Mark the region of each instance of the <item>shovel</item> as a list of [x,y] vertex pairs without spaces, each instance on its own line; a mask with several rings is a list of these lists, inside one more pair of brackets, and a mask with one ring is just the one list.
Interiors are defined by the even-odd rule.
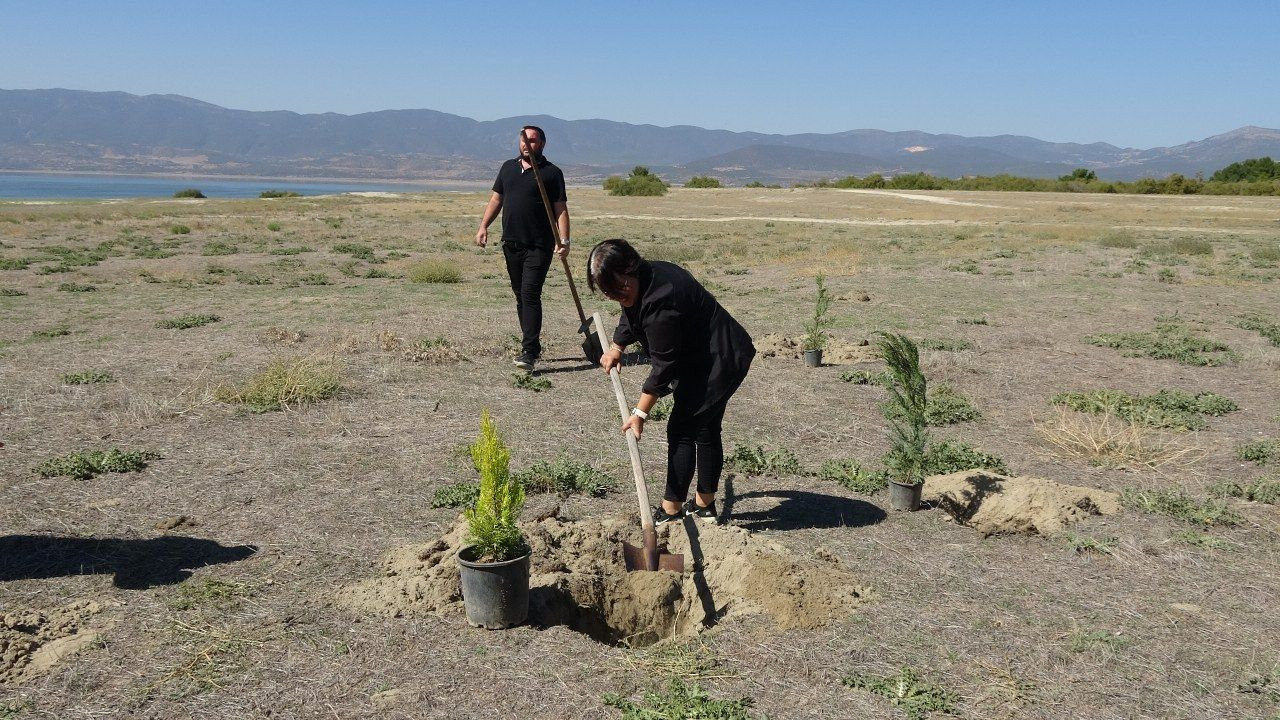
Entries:
[[[581,346],[586,359],[593,364],[598,365],[603,352],[601,341],[591,332],[590,325],[586,317],[577,291],[567,257],[561,255],[561,259],[580,320],[580,326],[578,332],[584,334],[585,338]],[[561,241],[553,210],[540,175],[538,164],[540,157],[531,150],[530,159],[536,184],[545,208],[556,246],[560,245]],[[521,133],[528,148],[530,139],[523,129]]]
[[[662,570],[683,573],[685,564],[683,554],[672,554],[658,547],[656,534],[635,433],[629,429],[626,434],[640,512],[643,535],[643,548],[638,548],[624,541],[622,547],[626,570],[630,572],[640,570]],[[617,368],[613,367],[609,373],[623,422],[629,416],[628,405],[621,384]],[[595,326],[599,345],[602,346],[607,343],[599,313],[593,313],[592,319]]]

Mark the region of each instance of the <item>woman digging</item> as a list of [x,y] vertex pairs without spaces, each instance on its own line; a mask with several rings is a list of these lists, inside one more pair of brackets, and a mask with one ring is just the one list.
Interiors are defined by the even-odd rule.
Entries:
[[[728,402],[745,377],[756,351],[747,332],[686,269],[668,262],[645,260],[623,239],[610,239],[597,244],[587,256],[588,286],[621,304],[622,314],[612,342],[600,361],[605,373],[619,364],[625,347],[638,340],[650,357],[650,372],[636,407],[621,429],[632,429],[639,440],[649,411],[661,396],[672,394],[675,402],[667,423],[668,455],[666,488],[662,505],[654,511],[655,526],[690,515],[717,523],[715,496],[723,466],[722,421]],[[692,502],[687,501],[689,487],[696,473],[696,492]]]

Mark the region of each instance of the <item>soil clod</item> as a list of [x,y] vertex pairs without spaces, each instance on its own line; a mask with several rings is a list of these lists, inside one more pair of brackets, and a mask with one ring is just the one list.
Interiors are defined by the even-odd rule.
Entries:
[[931,477],[926,480],[922,498],[924,502],[940,507],[947,512],[959,523],[973,528],[985,536],[996,534],[1025,534],[1052,535],[1089,516],[1113,514],[1120,511],[1119,495],[1102,490],[1062,484],[1044,479],[1023,476],[1011,477],[984,470],[968,470],[951,474]]

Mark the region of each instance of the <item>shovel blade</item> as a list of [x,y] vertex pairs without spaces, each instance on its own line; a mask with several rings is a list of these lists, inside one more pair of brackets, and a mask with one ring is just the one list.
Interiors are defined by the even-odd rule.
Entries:
[[664,552],[658,552],[656,559],[651,556],[642,548],[623,542],[622,547],[625,567],[628,572],[651,570],[669,571],[683,573],[685,564],[683,555]]
[[589,328],[587,334],[581,346],[585,357],[588,361],[594,365],[599,365],[603,352],[599,339],[594,334],[590,334]]

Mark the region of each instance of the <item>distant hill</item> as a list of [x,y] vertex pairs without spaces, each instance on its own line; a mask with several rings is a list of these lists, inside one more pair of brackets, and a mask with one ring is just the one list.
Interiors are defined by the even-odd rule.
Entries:
[[1235,161],[1268,155],[1280,158],[1280,130],[1248,127],[1170,148],[1134,149],[1105,144],[1056,143],[1015,135],[983,137],[861,129],[838,133],[785,135],[708,129],[692,126],[657,127],[598,119],[570,121],[548,116],[528,116],[482,121],[427,109],[389,110],[353,115],[236,111],[178,95],[149,95],[52,89],[48,90],[0,90],[0,169],[155,173],[178,172],[241,175],[489,180],[499,161],[514,154],[514,136],[522,124],[538,124],[549,132],[548,154],[573,180],[591,181],[644,163],[677,183],[694,174],[713,174],[731,182],[789,182],[881,172],[887,174],[922,171],[948,176],[1005,173],[1049,178],[1086,166],[1108,180],[1212,172]]

